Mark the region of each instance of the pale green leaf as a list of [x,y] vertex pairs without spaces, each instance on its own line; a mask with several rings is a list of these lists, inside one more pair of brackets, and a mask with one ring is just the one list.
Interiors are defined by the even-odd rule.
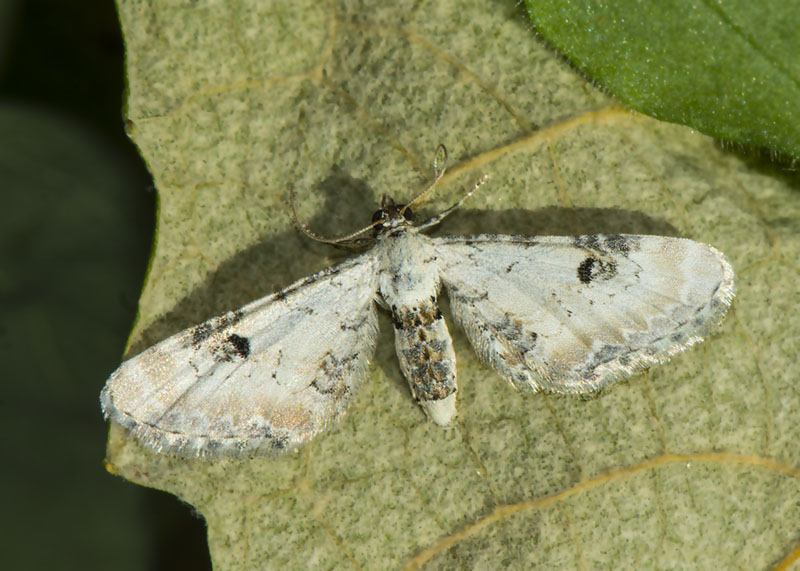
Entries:
[[740,292],[724,325],[707,342],[652,371],[624,381],[594,399],[520,394],[478,361],[461,332],[453,331],[459,364],[459,425],[446,432],[425,421],[397,368],[389,319],[385,319],[371,371],[346,421],[288,458],[214,462],[178,460],[144,450],[114,429],[109,444],[109,468],[134,481],[169,491],[196,507],[208,522],[212,558],[218,569],[285,568],[393,568],[422,564],[429,568],[763,568],[786,556],[800,536],[800,397],[797,320],[800,205],[795,177],[752,164],[695,132],[622,110],[531,35],[520,13],[501,4],[450,2],[405,5],[302,2],[120,2],[129,65],[131,134],[150,165],[161,199],[158,244],[134,337],[132,353],[191,324],[264,295],[343,256],[302,236],[292,226],[286,189],[297,189],[299,216],[321,233],[344,234],[368,222],[382,192],[403,200],[431,178],[430,159],[439,141],[449,145],[452,169],[428,207],[432,213],[450,204],[484,172],[493,178],[440,231],[450,233],[574,234],[607,231],[680,235],[713,244],[729,256],[739,275]]

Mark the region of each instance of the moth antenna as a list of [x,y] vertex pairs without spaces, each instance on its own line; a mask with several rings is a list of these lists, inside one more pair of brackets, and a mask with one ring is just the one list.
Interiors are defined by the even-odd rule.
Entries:
[[425,229],[433,226],[439,223],[447,216],[462,205],[468,198],[474,194],[477,189],[485,183],[491,176],[485,173],[475,184],[472,189],[468,192],[457,202],[442,212],[421,224],[416,226],[417,229]]
[[373,222],[361,229],[357,231],[347,235],[334,238],[328,238],[315,233],[309,229],[307,225],[300,221],[296,211],[294,197],[294,188],[290,185],[290,195],[289,193],[291,211],[294,220],[299,229],[307,236],[316,241],[336,245],[353,240],[358,236],[370,230],[382,222],[378,221]]
[[[434,179],[427,187],[405,205],[401,211],[402,214],[425,197],[436,185],[442,178],[446,170],[448,155],[446,148],[443,144],[439,144],[434,154],[434,158],[433,162],[434,168]],[[440,159],[442,163],[440,170],[439,168],[439,163]]]

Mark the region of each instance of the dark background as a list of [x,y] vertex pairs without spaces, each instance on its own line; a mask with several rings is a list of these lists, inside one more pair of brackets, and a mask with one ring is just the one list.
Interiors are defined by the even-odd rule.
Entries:
[[153,238],[156,196],[147,168],[123,130],[124,48],[114,0],[57,1],[53,0],[0,0],[0,261],[0,442],[2,446],[0,544],[4,569],[210,569],[203,521],[187,506],[168,494],[142,488],[106,473],[103,464],[107,427],[99,411],[98,395],[107,375],[119,364],[133,320]]

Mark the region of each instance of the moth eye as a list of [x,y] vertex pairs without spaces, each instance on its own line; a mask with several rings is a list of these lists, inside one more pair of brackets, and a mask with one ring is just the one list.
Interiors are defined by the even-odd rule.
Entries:
[[372,220],[373,223],[377,222],[381,220],[386,220],[387,216],[386,212],[382,209],[376,211],[373,215]]
[[404,218],[408,221],[413,221],[413,213],[411,209],[406,207],[403,213]]

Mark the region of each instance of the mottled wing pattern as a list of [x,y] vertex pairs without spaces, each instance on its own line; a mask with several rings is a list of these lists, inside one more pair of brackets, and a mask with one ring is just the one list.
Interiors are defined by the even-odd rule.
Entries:
[[470,237],[457,236],[434,239],[441,266],[442,280],[450,299],[453,314],[464,330],[480,357],[520,389],[573,393],[593,392],[622,376],[663,361],[699,341],[720,321],[735,294],[734,273],[724,255],[711,246],[684,239],[653,236],[617,235],[596,235],[572,237],[524,237],[486,235]]
[[376,289],[376,261],[370,252],[302,280],[277,293],[172,336],[126,362],[113,373],[100,397],[105,415],[132,431],[139,440],[161,452],[175,452],[188,456],[246,456],[283,453],[297,447],[343,415],[372,354],[377,334],[377,319],[374,301]]

